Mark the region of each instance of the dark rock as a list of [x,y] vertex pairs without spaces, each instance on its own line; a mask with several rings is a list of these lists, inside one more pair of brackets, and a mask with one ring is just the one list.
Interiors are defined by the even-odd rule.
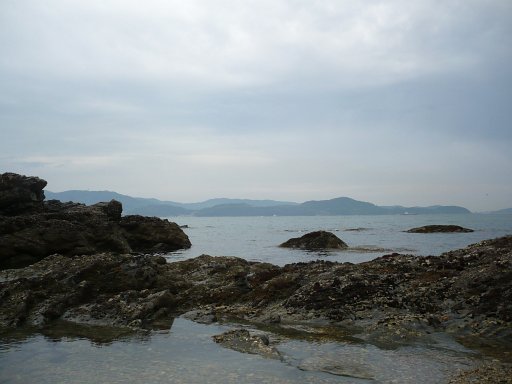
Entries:
[[100,209],[106,214],[108,219],[114,221],[118,222],[121,220],[122,210],[122,204],[119,202],[115,200],[111,200],[110,202],[102,202],[94,204],[93,207],[99,208]]
[[156,217],[147,217],[136,215],[129,215],[121,218],[119,224],[123,231],[124,235],[133,251],[148,252],[165,252],[185,248],[190,248],[191,244],[188,237],[176,223],[170,222],[166,219],[160,219]]
[[55,253],[66,255],[87,255],[103,252],[129,253],[134,252],[163,252],[191,247],[188,236],[175,224],[158,218],[147,218],[140,216],[130,216],[122,217],[122,204],[115,200],[95,204],[90,206],[70,202],[64,203],[57,200],[43,201],[44,197],[42,189],[46,184],[45,180],[8,173],[0,176],[0,213],[5,213],[0,218],[0,269],[24,267]]
[[4,173],[0,175],[0,215],[4,215],[9,216],[21,214],[28,212],[39,211],[43,208],[44,193],[43,189],[47,184],[47,182],[37,177],[29,177],[12,173]]
[[202,324],[211,324],[218,321],[218,319],[215,313],[214,309],[210,308],[211,309],[202,309],[189,311],[182,315],[186,318]]
[[353,232],[357,232],[366,231],[370,229],[371,228],[360,227],[356,227],[358,228],[348,228],[344,230],[346,231]]
[[461,233],[474,232],[474,230],[455,225],[428,225],[426,226],[418,227],[407,230],[406,232],[411,233]]
[[293,238],[280,245],[280,247],[293,248],[297,248],[310,250],[317,249],[343,249],[349,246],[345,243],[335,235],[329,232],[323,231],[315,231],[307,234],[299,238]]

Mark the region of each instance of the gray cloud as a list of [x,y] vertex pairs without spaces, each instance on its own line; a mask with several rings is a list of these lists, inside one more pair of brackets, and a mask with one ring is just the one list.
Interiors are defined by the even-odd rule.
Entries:
[[53,0],[45,1],[4,1],[0,6],[0,128],[0,168],[47,177],[50,189],[113,189],[124,193],[188,201],[220,196],[302,200],[346,195],[383,204],[422,204],[449,203],[466,205],[472,209],[492,209],[511,205],[512,176],[511,133],[512,90],[511,71],[512,5],[506,1],[323,1],[319,2],[275,1],[148,1],[144,2],[116,1],[71,2]]

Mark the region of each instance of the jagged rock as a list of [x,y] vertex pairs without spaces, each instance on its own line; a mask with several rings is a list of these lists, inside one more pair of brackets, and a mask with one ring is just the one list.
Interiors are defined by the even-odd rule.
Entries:
[[96,207],[100,209],[106,214],[108,219],[111,220],[118,222],[121,220],[122,212],[122,204],[119,202],[115,200],[111,200],[110,202],[102,202],[94,204],[93,207]]
[[474,230],[455,225],[428,225],[426,226],[418,227],[407,230],[406,232],[411,233],[463,233],[474,232]]
[[44,194],[43,190],[47,182],[37,177],[29,177],[13,173],[4,173],[0,175],[0,215],[16,215],[28,212],[41,210],[43,206]]
[[[115,200],[99,203],[89,206],[82,204],[69,202],[65,203],[55,200],[43,201],[42,188],[46,185],[46,181],[33,177],[26,177],[10,173],[1,175],[0,192],[0,208],[10,215],[0,215],[0,269],[24,267],[55,253],[66,255],[89,255],[101,252],[129,253],[134,252],[163,252],[191,247],[190,242],[186,234],[174,223],[157,218],[147,218],[140,216],[130,216],[122,217],[122,204]],[[20,212],[24,214],[14,215]]]
[[280,247],[305,249],[309,250],[316,249],[343,249],[348,247],[348,245],[332,233],[325,231],[316,231],[307,234],[299,238],[293,238],[280,245]]

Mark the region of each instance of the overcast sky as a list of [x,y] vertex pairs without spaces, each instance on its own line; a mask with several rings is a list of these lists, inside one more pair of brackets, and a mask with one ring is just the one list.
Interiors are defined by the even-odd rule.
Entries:
[[51,192],[73,189],[112,190],[129,195],[195,203],[212,197],[261,198],[298,201],[346,196],[383,205],[458,204],[475,211],[512,207],[512,0],[396,0],[392,1],[296,0],[148,0],[142,1],[0,0],[0,172],[11,171],[46,179]]

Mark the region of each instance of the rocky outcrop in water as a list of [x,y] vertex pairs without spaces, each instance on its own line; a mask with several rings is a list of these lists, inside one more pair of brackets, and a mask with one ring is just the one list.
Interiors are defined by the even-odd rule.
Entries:
[[55,200],[44,201],[43,189],[47,182],[38,178],[8,173],[0,175],[0,269],[25,267],[52,254],[73,255],[90,255],[102,252],[128,253],[133,252],[162,252],[191,247],[189,239],[178,225],[162,219],[137,216],[122,216],[122,204],[114,200],[88,206],[72,202],[65,203]]
[[281,244],[280,247],[291,248],[296,248],[308,250],[327,249],[343,249],[348,247],[348,245],[331,232],[323,231],[317,231],[306,234],[299,238],[293,238]]
[[465,233],[474,232],[474,230],[455,225],[428,225],[426,226],[418,227],[407,230],[406,232],[411,233]]

